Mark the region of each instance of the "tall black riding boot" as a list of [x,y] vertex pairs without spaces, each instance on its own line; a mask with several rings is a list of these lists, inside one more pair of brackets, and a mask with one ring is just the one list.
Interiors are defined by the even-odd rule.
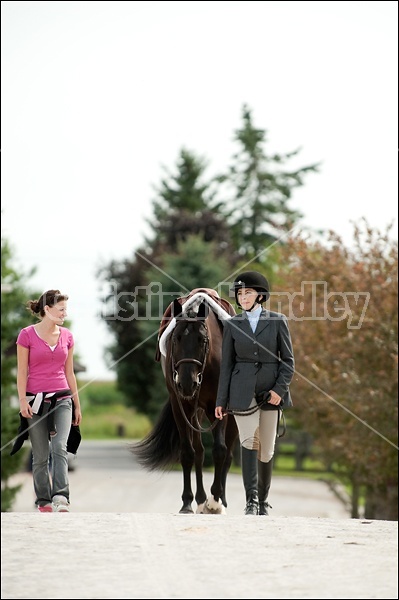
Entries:
[[246,494],[246,500],[245,515],[258,515],[258,476],[257,469],[258,465],[257,450],[250,450],[242,446],[241,449],[241,462],[243,482]]
[[267,501],[268,496],[271,483],[273,466],[273,458],[270,461],[266,463],[258,461],[258,482],[259,504],[259,515],[268,515],[268,508],[272,508],[270,504]]

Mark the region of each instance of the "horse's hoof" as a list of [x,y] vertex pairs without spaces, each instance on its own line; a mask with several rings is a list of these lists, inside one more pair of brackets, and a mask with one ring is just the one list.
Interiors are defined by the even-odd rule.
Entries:
[[209,497],[203,505],[203,509],[202,513],[205,514],[226,514],[226,511],[224,506],[221,501],[222,500],[216,501],[213,496]]
[[186,507],[182,507],[179,512],[179,514],[194,514],[194,510],[193,512],[192,508]]

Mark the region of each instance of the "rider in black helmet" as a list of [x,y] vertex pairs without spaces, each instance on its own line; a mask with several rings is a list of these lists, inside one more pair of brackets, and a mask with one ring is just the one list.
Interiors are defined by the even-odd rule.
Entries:
[[241,447],[241,458],[243,482],[246,493],[245,515],[268,515],[269,504],[267,501],[272,475],[274,449],[279,418],[279,409],[292,405],[289,388],[294,372],[294,359],[287,319],[284,315],[264,309],[262,304],[270,298],[270,286],[264,275],[256,271],[246,271],[237,276],[232,287],[238,305],[244,312],[225,322],[222,351],[222,361],[215,412],[215,416],[221,420],[228,410],[233,413],[237,423]]
[[247,288],[253,289],[259,292],[259,295],[254,299],[254,303],[250,311],[254,308],[256,304],[260,304],[267,301],[270,296],[269,289],[269,284],[266,278],[262,274],[255,271],[249,271],[241,274],[236,278],[233,284],[232,289],[235,293],[236,302],[240,308],[242,308],[238,298],[238,292],[240,289]]

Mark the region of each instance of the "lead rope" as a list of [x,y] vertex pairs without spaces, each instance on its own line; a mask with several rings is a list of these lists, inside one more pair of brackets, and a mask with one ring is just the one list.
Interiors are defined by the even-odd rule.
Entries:
[[215,419],[209,427],[203,428],[199,422],[198,417],[198,412],[197,401],[195,408],[193,416],[195,420],[196,427],[194,427],[187,417],[185,413],[179,396],[176,396],[182,415],[187,425],[195,432],[200,433],[204,433],[211,432],[216,426],[219,422],[219,419]]

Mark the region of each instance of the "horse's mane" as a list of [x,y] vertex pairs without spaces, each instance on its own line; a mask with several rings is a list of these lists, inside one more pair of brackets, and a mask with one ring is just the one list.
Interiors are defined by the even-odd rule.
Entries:
[[[234,307],[226,300],[220,297],[216,290],[208,288],[194,288],[188,295],[178,298],[178,302],[182,305],[192,298],[195,294],[201,294],[209,296],[210,300],[208,303],[210,309],[214,314],[221,330],[223,327],[223,321],[218,312],[213,305],[214,302],[223,311],[227,313],[227,316],[234,316],[236,313]],[[171,302],[166,309],[164,313],[160,324],[157,341],[155,359],[158,363],[161,357],[161,354],[159,342],[162,335],[173,319],[173,314],[172,310],[173,306],[173,302]]]

